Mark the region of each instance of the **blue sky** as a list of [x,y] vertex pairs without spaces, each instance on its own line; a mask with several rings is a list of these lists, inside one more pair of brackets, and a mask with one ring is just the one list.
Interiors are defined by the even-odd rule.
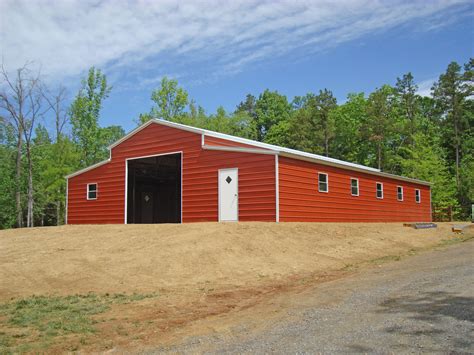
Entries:
[[350,92],[369,92],[386,83],[394,84],[397,77],[411,70],[420,86],[420,93],[427,95],[432,83],[452,60],[464,63],[474,55],[474,1],[372,1],[368,0],[312,1],[234,1],[230,2],[154,1],[24,1],[0,0],[0,42],[3,61],[9,70],[23,65],[28,60],[39,66],[48,84],[53,87],[61,83],[67,86],[71,99],[77,91],[80,79],[91,65],[99,67],[106,73],[114,89],[105,104],[101,118],[101,125],[120,124],[128,131],[135,126],[134,120],[140,112],[148,112],[151,106],[150,94],[163,76],[174,77],[208,113],[214,113],[219,104],[232,111],[248,92],[257,96],[266,88],[286,94],[289,98],[325,88],[331,89],[341,103]]

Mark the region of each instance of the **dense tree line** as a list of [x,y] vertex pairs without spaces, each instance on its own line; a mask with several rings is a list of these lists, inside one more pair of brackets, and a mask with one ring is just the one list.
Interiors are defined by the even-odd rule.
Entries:
[[[432,202],[438,206],[457,206],[458,218],[467,218],[474,196],[474,58],[465,64],[451,63],[433,86],[431,98],[417,95],[417,86],[411,73],[404,74],[391,85],[385,85],[368,94],[351,92],[344,103],[338,103],[329,88],[290,99],[276,91],[266,90],[257,96],[248,94],[233,112],[227,112],[220,106],[214,114],[207,114],[174,79],[163,78],[158,88],[151,93],[152,104],[149,111],[139,115],[136,121],[140,125],[153,118],[168,120],[296,149],[378,168],[385,172],[432,181]],[[82,82],[80,90],[71,100],[62,86],[53,91],[44,85],[40,76],[26,65],[12,74],[1,68],[0,85],[0,228],[46,225],[58,225],[64,223],[66,181],[64,176],[76,170],[108,158],[108,146],[125,134],[120,126],[100,127],[99,122],[101,108],[112,90],[105,76],[99,69],[91,68]]]

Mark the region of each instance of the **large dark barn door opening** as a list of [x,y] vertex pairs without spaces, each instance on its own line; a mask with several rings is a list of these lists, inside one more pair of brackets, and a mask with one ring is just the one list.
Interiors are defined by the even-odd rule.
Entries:
[[181,223],[181,153],[136,159],[128,160],[127,213],[127,223]]

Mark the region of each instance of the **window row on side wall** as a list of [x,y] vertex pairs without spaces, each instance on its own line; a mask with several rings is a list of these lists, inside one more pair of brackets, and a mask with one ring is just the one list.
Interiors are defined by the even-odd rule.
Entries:
[[[329,185],[328,174],[320,172],[318,175],[318,191],[324,193],[329,193]],[[359,196],[359,178],[350,178],[350,191],[352,196]],[[383,183],[376,182],[376,198],[380,199],[384,199],[384,192]],[[397,201],[404,201],[404,186],[397,186]],[[419,189],[415,189],[415,199],[416,203],[421,203],[421,194]]]
[[[318,191],[324,193],[329,193],[329,187],[328,174],[320,172],[318,175]],[[98,183],[88,183],[86,193],[87,200],[96,200],[98,196]],[[352,196],[359,197],[359,179],[355,178],[350,178],[350,191]],[[380,199],[384,199],[384,194],[383,183],[376,182],[376,198]],[[397,186],[397,201],[404,201],[404,190],[403,186]],[[421,194],[419,189],[415,189],[415,200],[417,203],[421,203]]]

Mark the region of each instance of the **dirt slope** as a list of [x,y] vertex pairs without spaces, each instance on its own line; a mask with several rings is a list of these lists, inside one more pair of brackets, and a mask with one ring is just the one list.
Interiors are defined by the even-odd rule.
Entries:
[[290,277],[328,272],[379,257],[404,253],[414,248],[422,248],[436,244],[452,235],[450,223],[440,224],[438,229],[416,230],[404,227],[399,223],[359,224],[281,223],[245,223],[231,224],[201,223],[181,225],[137,225],[69,226],[0,231],[0,300],[35,294],[69,294],[93,292],[151,292],[163,290],[174,290],[183,293],[205,289],[215,290],[277,282]]

